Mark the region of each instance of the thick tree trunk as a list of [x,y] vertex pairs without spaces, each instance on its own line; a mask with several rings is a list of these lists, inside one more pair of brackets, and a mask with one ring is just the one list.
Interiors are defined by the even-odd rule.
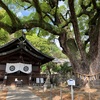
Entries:
[[[84,86],[85,88],[85,86],[89,88],[90,87],[90,83],[94,83],[93,82],[100,79],[100,66],[99,68],[100,64],[100,35],[98,35],[98,38],[97,35],[95,39],[94,37],[96,43],[92,43],[91,46],[94,46],[94,49],[93,47],[89,49],[93,49],[89,51],[91,52],[88,53],[92,55],[87,56],[85,60],[85,62],[81,57],[80,55],[80,58],[77,58],[71,51],[67,44],[67,42],[65,42],[66,36],[64,33],[59,39],[61,47],[63,48],[63,53],[67,55],[69,57],[71,64],[73,68],[73,71],[75,75],[79,80],[80,83],[78,83],[82,85],[80,86]],[[96,28],[95,31],[92,31],[96,34],[98,34],[100,33],[99,31],[99,27],[94,27]],[[92,85],[96,85],[94,84],[96,83],[92,84]],[[99,24],[98,26],[100,26]],[[92,41],[93,42],[93,38]],[[94,52],[95,50],[95,54]]]
[[[90,58],[87,58],[87,60],[89,63],[87,67],[86,64],[80,61],[80,62],[81,63],[77,62],[79,66],[77,66],[77,68],[73,66],[76,66],[75,62],[73,62],[71,61],[74,71],[76,77],[80,79],[79,80],[82,82],[80,84],[85,87],[88,87],[89,89],[90,85],[94,86],[92,85],[96,86],[97,85],[96,82],[97,81],[99,80],[100,82],[100,35],[98,35],[97,43],[98,41],[97,45],[98,43],[97,47],[98,49],[93,48],[95,49],[95,52],[97,52],[95,56],[94,54],[95,57],[94,58],[92,53],[92,57],[91,61]],[[83,85],[82,83],[83,81]],[[92,83],[94,84],[91,84]]]
[[[78,80],[82,82],[78,83],[82,85],[80,86],[86,86],[87,87],[88,86],[89,88],[90,83],[93,83],[93,84],[90,85],[96,85],[96,82],[98,80],[100,80],[100,66],[99,68],[100,64],[99,59],[100,61],[99,54],[96,59],[93,60],[95,61],[92,61],[89,67],[90,71],[88,71],[83,68],[81,68],[77,66],[79,69],[78,71],[74,69],[75,76],[80,79]],[[88,74],[86,73],[89,72]],[[81,65],[80,64],[80,66],[81,66]],[[100,85],[100,84],[99,83],[99,85]],[[95,82],[95,83],[94,83],[94,82]]]

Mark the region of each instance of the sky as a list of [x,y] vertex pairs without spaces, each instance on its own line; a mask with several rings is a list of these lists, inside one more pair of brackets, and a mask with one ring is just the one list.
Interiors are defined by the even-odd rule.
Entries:
[[58,48],[62,50],[62,48],[60,46],[58,39],[56,39],[55,42]]

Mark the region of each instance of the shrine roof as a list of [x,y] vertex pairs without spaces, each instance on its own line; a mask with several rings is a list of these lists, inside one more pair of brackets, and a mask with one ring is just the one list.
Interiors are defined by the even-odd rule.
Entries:
[[15,54],[13,53],[19,52],[21,54],[26,53],[28,56],[28,54],[32,56],[30,57],[33,57],[39,60],[40,62],[41,60],[41,64],[44,64],[48,62],[53,60],[54,58],[47,55],[41,52],[32,45],[31,44],[25,37],[26,36],[22,36],[20,37],[15,39],[9,42],[2,46],[0,46],[0,57],[6,56],[10,54]]

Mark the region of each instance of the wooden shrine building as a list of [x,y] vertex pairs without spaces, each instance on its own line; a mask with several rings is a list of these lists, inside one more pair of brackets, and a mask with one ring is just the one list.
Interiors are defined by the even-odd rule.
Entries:
[[20,37],[11,41],[4,45],[0,47],[0,81],[1,83],[4,82],[4,84],[9,85],[13,83],[14,83],[16,78],[19,80],[23,80],[23,83],[28,85],[29,84],[36,80],[34,79],[37,77],[41,77],[40,74],[40,67],[41,65],[51,61],[53,60],[53,58],[46,55],[45,55],[39,51],[33,46],[31,45],[27,39],[23,36]]

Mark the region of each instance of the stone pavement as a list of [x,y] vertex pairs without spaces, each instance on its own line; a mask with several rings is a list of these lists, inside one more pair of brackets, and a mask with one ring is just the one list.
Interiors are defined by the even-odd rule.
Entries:
[[8,89],[6,100],[43,100],[37,96],[36,95],[32,93],[28,86],[20,87],[9,87],[11,86],[7,87]]

